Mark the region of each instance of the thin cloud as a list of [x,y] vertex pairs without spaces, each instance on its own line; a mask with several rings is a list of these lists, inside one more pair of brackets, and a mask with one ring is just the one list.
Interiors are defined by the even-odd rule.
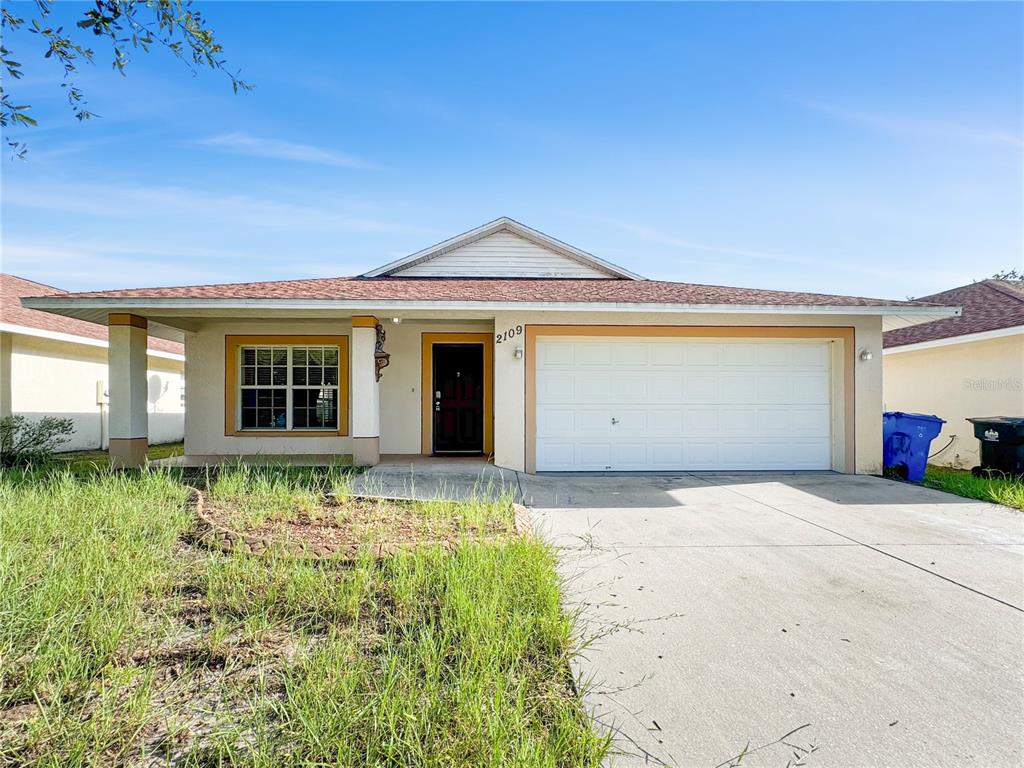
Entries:
[[375,165],[357,156],[317,146],[275,139],[258,137],[239,132],[232,132],[199,139],[196,143],[202,146],[210,147],[227,153],[337,167],[356,169],[376,169]]
[[[920,282],[921,276],[917,270],[901,269],[890,264],[883,267],[873,267],[854,257],[824,259],[768,252],[725,245],[703,243],[675,237],[644,227],[621,221],[606,220],[610,223],[644,240],[686,252],[703,252],[743,260],[751,260],[768,263],[796,265],[807,268],[804,272],[819,272],[831,270],[858,275],[889,279],[897,277]],[[962,277],[958,273],[933,269],[931,275],[934,285],[947,287]],[[707,265],[707,260],[691,260],[695,263]]]
[[305,205],[300,202],[232,194],[216,194],[204,189],[173,186],[55,183],[39,182],[13,187],[9,185],[3,189],[3,206],[41,209],[51,213],[59,211],[109,218],[144,220],[152,218],[157,210],[162,217],[172,213],[191,220],[216,222],[221,226],[236,222],[249,228],[329,232],[400,232],[410,228],[356,214],[348,214],[342,205],[333,208]]
[[1024,148],[1024,138],[1020,133],[936,119],[925,119],[882,113],[856,110],[817,100],[802,100],[801,104],[809,109],[850,124],[858,125],[879,133],[915,139],[934,139],[964,143],[991,144],[1008,146],[1018,149]]

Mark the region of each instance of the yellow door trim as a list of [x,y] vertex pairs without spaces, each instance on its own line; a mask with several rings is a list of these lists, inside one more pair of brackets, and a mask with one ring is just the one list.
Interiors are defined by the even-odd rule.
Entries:
[[843,412],[844,462],[846,472],[855,473],[855,376],[854,329],[850,327],[752,326],[640,326],[618,325],[597,326],[593,325],[525,325],[525,468],[528,473],[536,473],[536,342],[540,336],[612,337],[766,338],[817,339],[831,339],[843,342]]
[[433,345],[437,343],[454,344],[480,344],[483,348],[483,375],[484,397],[483,428],[483,454],[490,455],[493,451],[493,346],[491,333],[452,332],[444,333],[429,333],[423,332],[421,339],[421,454],[430,456],[433,452],[432,434],[433,420],[432,414],[433,388],[432,370],[433,354]]

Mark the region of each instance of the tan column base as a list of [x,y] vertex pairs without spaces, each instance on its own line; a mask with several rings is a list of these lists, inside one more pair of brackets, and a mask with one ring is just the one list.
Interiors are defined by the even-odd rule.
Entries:
[[145,465],[147,456],[148,440],[144,438],[110,438],[108,452],[111,466],[115,468],[130,468],[141,467]]
[[356,466],[373,466],[378,464],[380,460],[379,443],[379,437],[352,437],[353,451],[353,464]]

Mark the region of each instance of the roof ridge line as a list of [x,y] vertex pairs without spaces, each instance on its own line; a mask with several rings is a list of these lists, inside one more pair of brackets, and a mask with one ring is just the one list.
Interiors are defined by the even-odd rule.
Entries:
[[1024,293],[1019,292],[1002,284],[1004,281],[995,278],[991,278],[981,282],[1004,295],[1014,299],[1024,304]]

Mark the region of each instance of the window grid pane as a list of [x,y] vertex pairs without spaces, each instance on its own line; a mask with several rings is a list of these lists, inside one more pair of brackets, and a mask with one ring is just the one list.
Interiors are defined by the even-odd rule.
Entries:
[[292,430],[329,431],[338,429],[339,373],[340,351],[337,346],[256,346],[241,348],[240,405],[241,429],[288,431]]

